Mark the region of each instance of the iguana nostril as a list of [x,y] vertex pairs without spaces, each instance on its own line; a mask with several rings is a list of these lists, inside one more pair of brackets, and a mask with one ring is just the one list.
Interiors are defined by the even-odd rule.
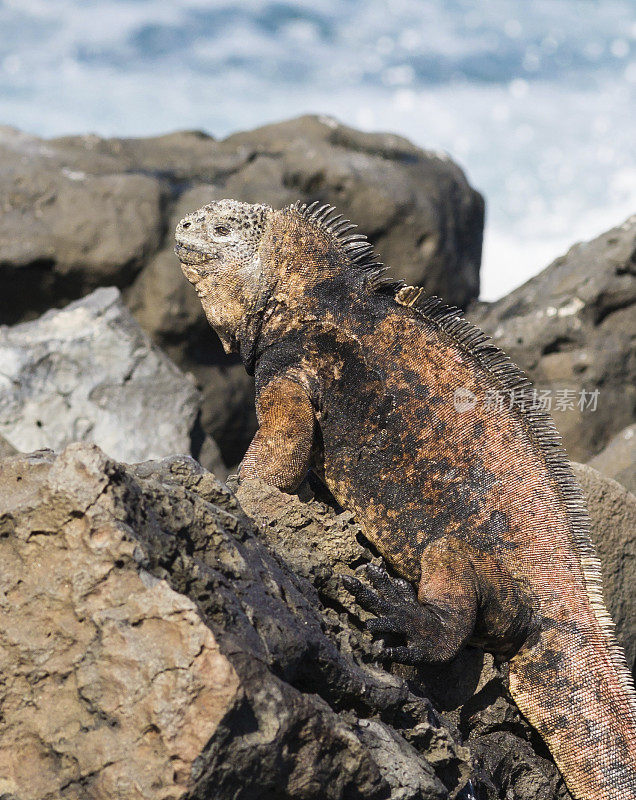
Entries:
[[184,222],[182,226],[185,229],[189,228],[191,225],[191,223],[189,222]]

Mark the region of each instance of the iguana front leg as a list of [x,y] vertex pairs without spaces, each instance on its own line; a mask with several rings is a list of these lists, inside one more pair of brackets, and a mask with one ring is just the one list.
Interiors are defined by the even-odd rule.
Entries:
[[307,394],[299,384],[282,376],[273,380],[260,391],[256,404],[259,427],[239,468],[239,481],[245,478],[259,478],[283,491],[292,492],[296,490],[308,471],[314,432],[314,412]]
[[435,541],[426,548],[422,557],[422,570],[417,593],[407,581],[391,578],[384,570],[370,565],[366,571],[375,591],[350,576],[343,576],[344,584],[362,606],[378,616],[367,622],[367,628],[374,634],[390,633],[403,636],[409,644],[386,649],[386,659],[408,664],[449,662],[468,642],[477,642],[493,652],[510,656],[532,632],[534,623],[531,605],[509,573],[491,556],[477,550],[462,540],[449,536]]

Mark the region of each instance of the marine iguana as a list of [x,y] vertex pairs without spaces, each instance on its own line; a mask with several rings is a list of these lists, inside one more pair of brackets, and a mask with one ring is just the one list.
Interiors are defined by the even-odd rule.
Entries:
[[[369,573],[373,589],[350,577],[345,585],[377,616],[368,623],[372,632],[404,634],[408,644],[389,650],[388,657],[404,663],[449,661],[466,643],[476,643],[508,662],[510,691],[518,707],[544,739],[576,800],[625,800],[636,797],[636,695],[603,600],[599,565],[589,538],[589,521],[580,492],[549,416],[532,404],[531,383],[486,336],[438,298],[423,297],[421,289],[387,281],[368,241],[329,206],[297,204],[280,210],[223,199],[186,216],[176,228],[176,253],[226,351],[238,351],[248,372],[255,375],[259,427],[240,467],[239,478],[258,477],[288,492],[295,490],[312,467],[342,506],[354,512],[366,535],[401,578],[391,579],[382,569]],[[487,401],[492,391],[508,393],[507,408]]]

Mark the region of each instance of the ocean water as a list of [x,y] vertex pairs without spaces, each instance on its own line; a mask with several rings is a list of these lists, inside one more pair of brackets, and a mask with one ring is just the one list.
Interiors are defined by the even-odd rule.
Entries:
[[45,136],[91,131],[104,135],[151,135],[181,128],[201,128],[219,137],[234,131],[307,112],[326,114],[367,130],[387,130],[403,134],[426,148],[446,151],[466,169],[470,181],[487,196],[487,218],[481,296],[492,300],[526,280],[575,241],[592,237],[636,211],[636,2],[632,0],[483,0],[479,3],[459,0],[309,0],[233,0],[0,0],[0,121]]

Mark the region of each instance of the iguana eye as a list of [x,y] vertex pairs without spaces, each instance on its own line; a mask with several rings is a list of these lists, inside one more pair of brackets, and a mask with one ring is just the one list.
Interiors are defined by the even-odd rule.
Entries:
[[230,228],[226,226],[221,225],[214,227],[214,234],[217,236],[228,236],[231,232]]

